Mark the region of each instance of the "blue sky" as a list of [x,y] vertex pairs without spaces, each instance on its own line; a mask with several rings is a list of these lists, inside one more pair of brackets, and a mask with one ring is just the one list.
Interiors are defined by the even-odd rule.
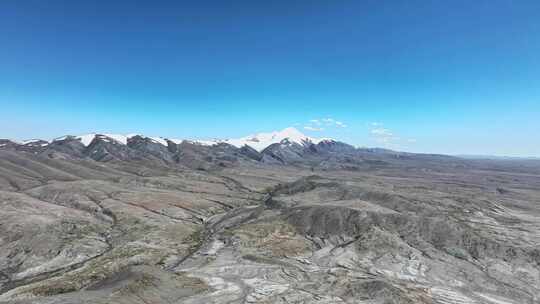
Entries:
[[258,1],[78,1],[5,0],[0,3],[0,137],[19,139],[44,138],[92,132],[133,133],[181,138],[228,138],[293,126],[313,137],[333,137],[359,146],[379,146],[416,152],[526,156],[540,156],[540,2],[535,1]]

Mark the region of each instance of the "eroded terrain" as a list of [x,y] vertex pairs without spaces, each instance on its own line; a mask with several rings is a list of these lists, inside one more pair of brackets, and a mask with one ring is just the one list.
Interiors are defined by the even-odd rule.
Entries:
[[329,160],[307,165],[264,163],[242,159],[232,161],[232,165],[214,165],[211,161],[198,159],[199,152],[184,152],[185,164],[172,166],[157,162],[111,159],[99,160],[5,150],[0,152],[0,303],[377,303],[504,304],[540,303],[540,170],[536,163],[460,161],[438,165],[438,159],[415,161],[413,165],[395,158],[380,166],[380,160],[368,160],[355,167],[327,166]]

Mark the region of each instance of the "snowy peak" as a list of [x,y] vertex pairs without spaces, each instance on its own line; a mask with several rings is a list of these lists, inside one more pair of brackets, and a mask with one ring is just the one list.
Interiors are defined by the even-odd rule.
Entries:
[[[297,144],[304,146],[311,144],[316,144],[322,141],[329,141],[329,139],[318,139],[309,137],[293,127],[289,127],[279,131],[264,133],[260,133],[236,139],[216,140],[200,140],[186,141],[190,143],[208,146],[216,145],[222,143],[226,143],[239,148],[248,146],[260,152],[272,144],[280,143]],[[160,144],[164,146],[168,145],[168,140],[178,145],[185,140],[179,139],[170,139],[162,137],[147,137],[143,135],[137,134],[119,135],[121,134],[107,134],[91,133],[72,137],[80,141],[83,145],[87,147],[96,139],[124,145],[127,145],[129,140],[134,137],[139,136]],[[67,139],[68,135],[60,138],[55,139],[55,141]]]
[[21,143],[23,145],[27,146],[44,147],[48,145],[49,143],[46,141],[38,139],[33,139],[29,140],[26,140]]
[[[75,136],[64,136],[56,139],[53,141],[59,141],[64,140],[68,138],[73,138],[80,141],[86,147],[90,145],[94,139],[125,145],[127,145],[129,140],[137,136],[143,138],[151,140],[153,142],[166,146],[168,145],[166,138],[160,137],[147,137],[143,135],[139,134],[130,134],[126,135],[103,133],[105,134],[95,133],[86,134]],[[180,143],[182,140],[171,140],[175,143]]]
[[[93,141],[91,140],[97,139],[105,141],[118,143],[123,145],[127,145],[128,139],[132,137],[137,136],[136,134],[125,135],[115,134],[91,134],[89,135],[84,136],[84,138],[81,138],[81,142],[86,146],[87,146]],[[88,140],[93,135],[93,137],[89,142]]]
[[264,140],[271,141],[278,141],[280,142],[284,140],[287,140],[291,142],[301,143],[307,139],[309,139],[309,137],[308,137],[299,131],[295,128],[290,127],[282,130],[270,133],[262,133],[256,136],[260,137]]
[[105,140],[103,141],[113,142],[121,144],[126,145],[129,138],[139,135],[135,134],[124,135],[114,134],[107,134],[92,133],[88,134],[74,136],[65,136],[57,138],[52,141],[59,141],[64,140],[68,138],[73,138],[80,141],[86,147],[90,145],[94,139]]
[[306,136],[295,128],[291,127],[284,129],[280,131],[276,131],[268,133],[260,133],[253,135],[237,139],[232,139],[221,141],[232,145],[240,148],[246,145],[251,147],[260,152],[272,144],[285,142],[292,143],[296,143],[302,145],[306,145],[310,143],[318,143],[321,139],[317,139]]

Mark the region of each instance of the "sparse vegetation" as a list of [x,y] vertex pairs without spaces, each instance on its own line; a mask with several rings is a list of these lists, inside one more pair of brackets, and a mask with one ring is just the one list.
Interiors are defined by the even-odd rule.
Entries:
[[[471,294],[489,294],[496,289],[505,290],[502,297],[528,304],[540,286],[538,249],[532,246],[538,239],[535,219],[540,216],[533,204],[540,196],[536,188],[538,172],[522,166],[517,172],[507,169],[484,167],[480,170],[451,166],[453,159],[417,160],[415,155],[381,157],[385,166],[375,170],[376,160],[358,161],[355,155],[346,157],[347,163],[356,163],[361,171],[334,170],[336,159],[329,159],[318,165],[311,158],[307,167],[298,159],[294,166],[259,164],[241,163],[242,153],[224,144],[220,149],[232,149],[235,159],[224,156],[208,158],[196,153],[213,154],[211,147],[185,144],[177,149],[194,159],[189,165],[181,168],[156,164],[139,157],[136,161],[111,159],[105,162],[76,158],[62,160],[16,152],[0,153],[9,160],[0,159],[0,238],[6,241],[0,248],[0,302],[34,301],[34,297],[47,297],[46,301],[62,304],[77,302],[96,303],[180,303],[188,299],[193,303],[232,302],[240,298],[256,303],[314,302],[335,303],[362,301],[378,303],[428,303],[448,298],[464,299]],[[24,178],[13,170],[13,161],[24,174]],[[218,158],[227,164],[227,168],[219,168]],[[311,166],[319,175],[311,177]],[[205,171],[195,170],[204,164]]]

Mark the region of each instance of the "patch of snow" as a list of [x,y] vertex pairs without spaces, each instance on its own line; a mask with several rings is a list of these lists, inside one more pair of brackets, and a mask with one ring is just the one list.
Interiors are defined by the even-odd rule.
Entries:
[[181,139],[167,139],[176,144],[180,144],[185,140]]
[[32,139],[28,140],[25,140],[21,142],[21,144],[26,145],[34,143],[41,141],[40,139]]
[[[99,135],[101,140],[105,140],[111,142],[107,139],[111,139],[121,144],[126,145],[129,137],[124,135],[114,134],[102,134],[90,133],[92,134],[88,134],[76,136],[74,137],[82,142],[81,143],[85,146],[88,146],[93,141],[95,137]],[[67,138],[65,137],[55,140],[59,140]]]
[[185,141],[186,142],[192,144],[204,146],[211,146],[216,145],[222,141],[215,140],[217,141],[207,140],[170,140],[172,141],[178,144],[179,144]]
[[92,141],[95,138],[96,134],[86,134],[84,135],[83,135],[75,137],[77,139],[81,141],[81,142],[84,146],[88,146]]
[[150,137],[151,140],[162,145],[167,146],[168,146],[167,142],[164,138],[160,137]]
[[220,141],[216,140],[217,141],[207,140],[196,140],[191,142],[193,143],[205,146],[212,146],[220,143]]
[[114,134],[103,134],[106,136],[113,139],[118,142],[124,145],[128,144],[127,143],[128,137],[124,135]]
[[67,139],[68,136],[66,136],[68,135],[64,136],[53,139],[53,141],[59,141]]
[[[311,143],[316,144],[320,142],[333,142],[333,140],[329,138],[320,138],[320,139],[309,137],[305,135],[292,126],[283,130],[266,133],[260,133],[236,139],[228,139],[222,140],[218,139],[210,140],[185,140],[188,142],[205,146],[212,146],[221,143],[226,143],[234,146],[240,148],[246,145],[251,147],[260,152],[270,145],[277,143],[287,142],[290,144],[294,143],[304,145]],[[167,139],[176,144],[181,144],[185,139],[168,139],[161,137],[146,137],[142,135],[133,133],[133,134],[124,135],[116,134],[101,134],[103,135],[102,139],[110,138],[119,143],[126,145],[129,138],[137,136],[148,138],[157,143],[167,146]],[[88,134],[75,136],[84,146],[88,146],[98,134],[96,133],[92,133]],[[63,136],[55,139],[55,141],[59,140],[63,140],[67,138],[67,136]]]
[[276,143],[280,143],[286,139],[289,143],[296,143],[302,145],[310,143],[316,144],[323,140],[330,141],[328,138],[320,139],[309,137],[305,135],[293,127],[283,129],[283,130],[266,133],[261,133],[236,139],[235,139],[204,141],[199,140],[198,143],[204,145],[214,145],[220,143],[227,143],[239,148],[246,145],[251,147],[260,152],[269,146]]
[[[160,137],[146,137],[140,134],[133,133],[126,135],[106,133],[102,134],[95,133],[86,134],[82,135],[74,136],[74,138],[80,140],[84,146],[88,146],[93,141],[96,136],[100,136],[100,139],[105,141],[112,142],[116,142],[120,144],[127,145],[128,139],[136,136],[140,136],[144,138],[148,138],[160,144],[167,145],[166,141]],[[62,136],[53,140],[56,141],[65,140],[69,136]]]

